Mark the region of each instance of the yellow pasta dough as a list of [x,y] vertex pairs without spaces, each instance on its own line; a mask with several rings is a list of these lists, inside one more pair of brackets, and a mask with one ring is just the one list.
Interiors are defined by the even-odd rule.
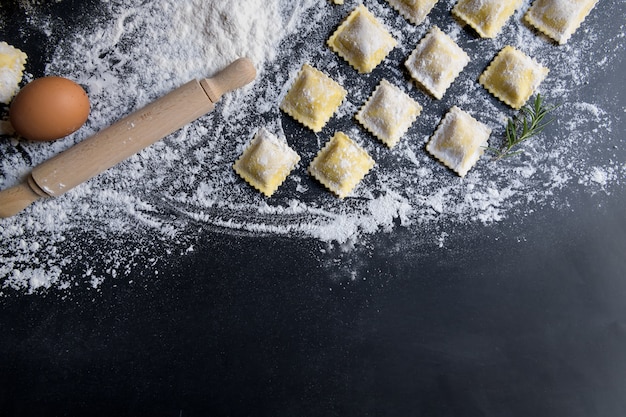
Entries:
[[476,30],[479,35],[484,38],[493,38],[498,34],[505,23],[522,4],[522,0],[459,0],[453,9],[451,13],[466,23]]
[[360,73],[368,73],[381,63],[392,49],[397,45],[397,41],[393,38],[371,12],[363,5],[359,5],[350,14],[329,39],[327,43],[331,49],[343,58]]
[[424,21],[438,0],[387,0],[387,2],[403,16],[413,24],[418,25]]
[[347,94],[346,90],[335,81],[320,71],[314,68],[308,64],[304,64],[295,81],[281,103],[280,108],[301,123],[316,132],[320,131],[340,106]]
[[491,129],[475,119],[470,115],[454,105],[443,119],[427,145],[427,151],[446,166],[456,172],[462,177],[473,167],[483,153],[488,144],[488,139],[491,133]]
[[573,34],[578,28],[599,0],[536,0],[525,15],[525,20],[530,24],[560,44],[564,44]]
[[494,59],[487,69],[483,72],[479,78],[479,82],[490,92],[505,103],[516,109],[520,109],[527,101],[547,75],[549,70],[522,52],[510,46],[505,46]]
[[455,43],[453,39],[441,31],[437,26],[433,26],[430,30],[419,43],[406,62],[405,65],[412,77],[437,99],[441,99],[446,91],[470,60],[469,56]]
[[356,119],[368,130],[390,148],[395,146],[420,114],[422,109],[420,105],[408,95],[401,90],[384,79],[383,79],[368,100],[356,115]]
[[316,156],[309,166],[309,173],[340,198],[345,198],[356,186],[373,167],[375,163],[366,151],[342,132],[337,132],[333,137]]
[[4,42],[0,42],[0,103],[8,104],[19,89],[19,84],[22,79],[24,67],[28,56],[20,50]]
[[284,181],[299,161],[300,159],[297,153],[288,146],[286,142],[280,140],[265,129],[260,129],[242,155],[233,166],[234,170],[247,182],[268,197],[272,195]]

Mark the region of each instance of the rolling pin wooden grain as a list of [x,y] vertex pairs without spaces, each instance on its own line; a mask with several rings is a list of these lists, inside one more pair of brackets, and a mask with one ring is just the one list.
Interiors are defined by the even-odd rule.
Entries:
[[256,77],[256,71],[251,61],[246,58],[240,58],[232,63],[212,78],[191,81],[143,108],[127,116],[91,137],[77,144],[34,168],[25,182],[0,192],[0,218],[11,217],[24,209],[30,204],[43,197],[56,197],[110,168],[214,109],[216,103],[225,93],[246,85]]

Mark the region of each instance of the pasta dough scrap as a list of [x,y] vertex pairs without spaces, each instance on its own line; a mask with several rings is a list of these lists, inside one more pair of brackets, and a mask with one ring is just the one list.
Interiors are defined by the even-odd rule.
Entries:
[[309,166],[309,173],[340,198],[345,198],[356,186],[374,166],[375,162],[366,151],[342,132],[337,132],[318,153]]
[[441,99],[446,91],[470,61],[469,56],[455,43],[453,39],[440,30],[437,26],[433,26],[416,47],[409,57],[405,64],[413,79],[415,80],[437,99]]
[[397,45],[397,41],[393,38],[376,18],[365,6],[361,4],[355,8],[329,39],[327,43],[331,49],[343,58],[360,73],[369,73],[382,62],[392,49]]
[[522,0],[459,0],[452,10],[452,14],[471,26],[482,38],[492,38],[496,36],[506,22],[522,4]]
[[505,46],[497,55],[489,66],[479,77],[479,82],[491,93],[496,97],[515,109],[520,109],[527,101],[547,75],[549,70],[522,52],[511,46]]
[[289,147],[287,143],[278,139],[275,135],[262,128],[257,133],[241,156],[233,166],[234,170],[247,182],[268,197],[272,195],[284,181],[300,160],[299,155]]
[[344,4],[344,0],[333,0],[333,3],[337,5],[342,5]]
[[438,1],[439,0],[387,0],[387,2],[403,16],[412,23],[416,25],[423,23],[427,16]]
[[417,102],[399,88],[393,85],[385,79],[383,79],[367,101],[355,116],[358,121],[368,130],[390,148],[396,145],[409,128],[417,118],[421,112],[422,108]]
[[449,168],[458,173],[459,176],[464,177],[482,155],[488,145],[488,139],[491,133],[491,129],[475,119],[470,115],[456,106],[453,106],[443,119],[433,135],[426,148],[428,152]]
[[597,4],[598,0],[536,0],[525,15],[525,20],[530,24],[560,44],[565,44],[567,41],[580,26],[592,9]]
[[27,57],[25,53],[5,42],[0,42],[0,103],[9,104],[14,95],[19,91],[19,84],[22,79]]
[[302,124],[315,132],[319,132],[341,105],[347,94],[346,90],[338,83],[322,72],[314,68],[308,64],[304,64],[299,73],[295,81],[281,103],[280,108]]

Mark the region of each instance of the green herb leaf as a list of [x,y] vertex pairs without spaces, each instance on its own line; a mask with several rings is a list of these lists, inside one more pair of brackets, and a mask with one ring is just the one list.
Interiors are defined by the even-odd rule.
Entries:
[[545,106],[541,95],[537,94],[533,104],[522,107],[517,117],[513,119],[509,117],[505,130],[505,140],[500,148],[487,147],[487,150],[495,154],[494,160],[498,160],[511,157],[524,152],[520,150],[513,151],[513,148],[532,137],[541,133],[554,119],[546,119],[546,116],[559,106]]

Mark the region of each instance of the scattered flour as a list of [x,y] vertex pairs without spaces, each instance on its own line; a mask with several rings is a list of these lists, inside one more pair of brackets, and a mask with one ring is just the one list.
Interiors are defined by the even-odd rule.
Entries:
[[[138,269],[153,267],[155,273],[168,258],[193,253],[198,235],[214,232],[261,236],[273,235],[315,239],[327,245],[320,256],[336,256],[334,245],[341,251],[374,234],[410,231],[413,242],[431,242],[434,251],[444,247],[457,225],[488,224],[527,215],[544,206],[559,205],[559,191],[577,184],[592,193],[623,189],[625,170],[623,140],[613,129],[621,118],[603,109],[615,98],[599,96],[588,102],[587,85],[623,64],[623,28],[599,27],[608,15],[625,6],[618,0],[600,2],[577,34],[564,46],[557,46],[523,25],[522,17],[530,2],[526,0],[499,37],[492,40],[480,39],[449,16],[454,0],[441,0],[423,25],[413,27],[384,2],[369,0],[364,2],[387,26],[400,44],[373,74],[359,76],[325,46],[325,39],[354,5],[337,6],[316,0],[241,0],[235,4],[226,0],[156,0],[139,5],[129,0],[101,0],[110,20],[99,20],[90,28],[77,30],[59,44],[45,72],[74,79],[86,87],[93,104],[89,123],[74,135],[51,144],[20,143],[13,139],[0,141],[0,189],[17,184],[32,167],[190,79],[210,76],[239,56],[248,56],[256,62],[260,75],[252,85],[224,97],[216,110],[60,198],[36,203],[20,215],[0,221],[0,293],[23,292],[32,293],[44,288],[67,289],[79,284],[97,288],[105,279],[128,276]],[[424,145],[447,109],[456,104],[492,128],[491,146],[499,145],[505,119],[515,114],[488,94],[475,80],[496,53],[507,43],[517,47],[551,69],[540,90],[549,102],[560,103],[554,124],[544,134],[526,143],[524,155],[494,164],[486,155],[462,180],[424,153]],[[441,101],[433,100],[410,82],[402,69],[405,58],[433,23],[452,36],[473,59]],[[319,135],[305,130],[279,111],[277,106],[303,62],[310,62],[340,82],[350,94],[331,123]],[[383,76],[416,98],[425,110],[397,147],[389,150],[355,124],[353,116],[385,72]],[[310,178],[305,168],[335,130],[342,130],[366,148],[378,164],[348,199],[338,200]],[[303,161],[270,200],[244,183],[230,168],[260,126],[285,138]],[[33,4],[28,9],[34,20],[44,21]]]

